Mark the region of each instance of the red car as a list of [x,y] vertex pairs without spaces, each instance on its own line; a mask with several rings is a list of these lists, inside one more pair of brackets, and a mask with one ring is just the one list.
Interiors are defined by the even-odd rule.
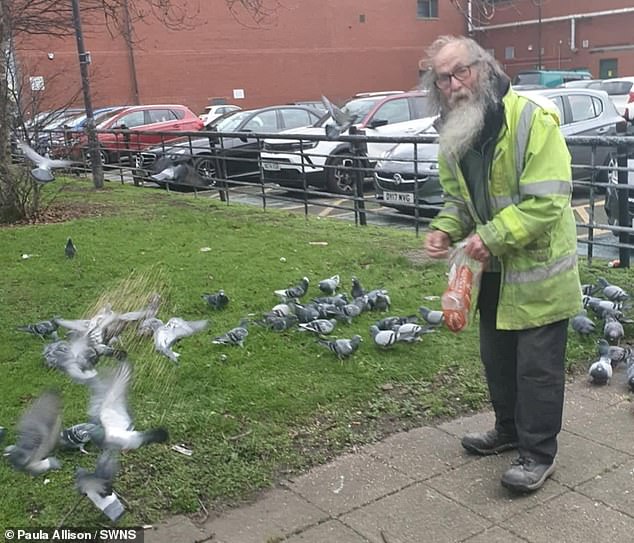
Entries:
[[[120,158],[139,151],[180,137],[179,133],[169,134],[169,132],[197,131],[202,129],[204,124],[190,109],[182,105],[145,105],[129,107],[110,117],[97,126],[102,161],[104,164],[118,162]],[[87,141],[84,134],[81,145],[87,156],[86,145]],[[130,130],[130,133],[117,133],[107,132],[114,130]]]

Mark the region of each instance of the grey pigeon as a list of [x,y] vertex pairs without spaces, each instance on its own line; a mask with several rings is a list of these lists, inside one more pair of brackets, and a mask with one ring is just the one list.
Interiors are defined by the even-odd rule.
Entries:
[[601,385],[606,384],[609,382],[612,376],[613,372],[612,366],[608,354],[608,350],[605,344],[599,344],[599,359],[590,365],[588,372],[589,381],[593,384]]
[[77,252],[76,248],[70,236],[67,240],[65,247],[65,256],[70,259],[74,258]]
[[420,306],[419,311],[424,320],[428,323],[435,326],[441,325],[444,321],[444,315],[443,311],[439,310],[433,310],[424,306]]
[[276,295],[284,302],[290,299],[298,299],[303,297],[306,293],[308,289],[309,284],[309,280],[307,277],[303,277],[301,281],[298,285],[290,287],[286,289],[273,291],[275,295]]
[[316,304],[325,304],[334,305],[338,307],[342,307],[348,303],[347,297],[344,292],[336,295],[316,297],[311,301]]
[[383,348],[389,347],[393,345],[397,342],[397,332],[393,330],[383,330],[379,328],[376,324],[370,325],[370,333],[373,339],[375,344]]
[[106,373],[91,381],[90,385],[92,392],[89,408],[90,421],[96,425],[90,432],[91,440],[99,447],[103,449],[135,449],[151,443],[161,443],[168,440],[168,432],[163,428],[158,428],[145,431],[134,430],[133,422],[128,409],[128,391],[133,369],[128,361],[120,363],[114,371]]
[[224,308],[228,305],[229,301],[228,297],[222,288],[218,292],[209,294],[210,293],[206,293],[202,295],[202,299],[205,300],[210,307],[216,310],[220,310]]
[[325,132],[328,139],[336,139],[344,132],[349,129],[355,120],[357,116],[352,116],[342,110],[334,104],[326,97],[322,95],[321,100],[330,115],[332,122],[327,122],[325,126]]
[[623,338],[625,334],[623,325],[619,322],[614,312],[612,311],[606,311],[604,314],[605,323],[604,326],[604,337],[610,342],[619,342],[621,338]]
[[586,336],[590,335],[595,331],[596,327],[595,323],[587,316],[587,311],[588,310],[584,309],[571,319],[571,325],[574,331],[575,331],[581,335]]
[[78,449],[80,452],[88,454],[84,447],[91,441],[91,432],[95,429],[96,425],[92,423],[80,423],[64,429],[60,433],[59,440],[59,444],[62,448],[73,449]]
[[332,352],[341,360],[353,354],[358,348],[362,339],[360,335],[354,335],[351,339],[344,338],[333,340],[317,339],[318,343],[328,348]]
[[94,367],[98,359],[98,354],[96,349],[91,346],[89,339],[85,336],[81,336],[70,341],[66,340],[58,340],[45,346],[43,352],[44,359],[47,366],[64,372],[74,381],[80,384],[85,384],[96,377],[97,373]]
[[16,445],[9,448],[8,454],[11,465],[17,470],[25,471],[33,475],[38,475],[53,469],[58,469],[62,466],[59,461],[51,455],[57,443],[61,427],[61,399],[58,393],[51,391],[46,391],[40,395],[26,411],[21,418],[18,427],[18,440]]
[[403,342],[411,342],[420,341],[420,337],[424,332],[429,331],[429,327],[424,328],[415,323],[409,322],[401,325],[397,325],[394,329],[397,334],[397,340]]
[[596,288],[595,285],[591,284],[583,284],[582,283],[581,288],[582,295],[592,295],[594,291],[595,293]]
[[300,329],[308,331],[313,332],[320,335],[327,335],[331,334],[334,330],[337,322],[336,319],[317,319],[307,323],[300,323],[299,325]]
[[50,337],[54,339],[58,339],[57,331],[58,329],[58,325],[55,321],[49,320],[45,320],[30,324],[22,325],[17,327],[17,331],[23,331],[37,336],[43,339]]
[[386,310],[390,308],[391,302],[386,289],[375,289],[367,293],[369,309],[373,310]]
[[585,294],[582,298],[584,308],[590,308],[599,318],[604,318],[606,311],[619,311],[622,309],[622,305],[620,302],[616,302],[595,297],[586,295]]
[[319,318],[319,311],[314,307],[310,305],[305,306],[301,304],[297,303],[289,303],[293,313],[297,318],[299,323],[306,323],[310,322]]
[[616,285],[609,283],[606,278],[601,277],[597,277],[597,283],[598,287],[602,289],[603,294],[608,300],[617,302],[621,302],[626,300],[629,298],[629,294],[626,293],[624,289]]
[[350,303],[340,307],[341,311],[345,317],[346,322],[351,323],[353,318],[357,317],[361,314],[362,310],[361,306],[355,303]]
[[212,343],[217,344],[231,345],[243,347],[245,339],[248,335],[248,331],[247,326],[248,322],[246,319],[242,319],[237,327],[234,328],[222,335],[218,336],[212,340]]
[[327,295],[334,295],[340,283],[340,277],[338,274],[322,280],[318,282],[318,287],[320,291]]
[[148,326],[153,332],[153,340],[156,351],[164,355],[174,362],[178,362],[179,353],[173,351],[172,346],[182,338],[190,336],[207,328],[209,320],[202,320],[188,321],[178,317],[172,317],[165,325],[159,318],[148,319],[142,323],[139,330],[144,332]]
[[119,464],[116,451],[112,450],[107,450],[102,452],[98,458],[95,471],[91,472],[83,468],[77,468],[75,475],[76,487],[80,494],[87,496],[112,522],[116,522],[123,514],[125,510],[119,498],[113,489],[113,482],[119,470]]
[[625,362],[633,356],[633,352],[631,347],[627,346],[625,347],[608,345],[610,344],[604,339],[599,339],[597,342],[599,349],[603,351],[607,351],[607,354],[613,368],[617,367],[621,362]]
[[365,295],[366,294],[358,278],[353,276],[352,278],[352,282],[351,295],[353,299],[359,298]]
[[286,316],[266,315],[264,319],[258,323],[261,324],[272,330],[280,332],[289,329],[293,327],[298,323],[298,319],[296,315],[292,314]]
[[27,144],[23,142],[18,142],[18,145],[24,154],[36,167],[31,170],[31,174],[36,181],[40,183],[48,183],[54,180],[53,170],[56,169],[69,168],[73,163],[67,160],[56,160],[45,157],[39,154]]
[[264,315],[269,315],[278,316],[282,317],[287,316],[293,313],[293,308],[292,303],[281,303],[275,305],[269,312]]
[[406,323],[416,323],[418,319],[414,314],[410,316],[394,316],[386,317],[380,320],[375,323],[380,330],[391,330]]
[[629,387],[632,392],[634,392],[634,358],[629,358],[627,361],[626,371],[627,381]]

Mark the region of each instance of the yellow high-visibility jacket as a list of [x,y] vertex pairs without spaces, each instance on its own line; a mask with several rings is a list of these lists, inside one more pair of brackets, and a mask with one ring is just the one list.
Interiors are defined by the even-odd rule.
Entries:
[[500,258],[502,278],[497,315],[497,328],[512,330],[531,328],[571,317],[582,308],[581,289],[577,266],[577,246],[575,221],[571,205],[572,189],[570,155],[559,127],[559,115],[554,105],[536,102],[509,89],[503,98],[505,119],[497,138],[487,191],[493,219],[483,224],[478,217],[458,162],[450,157],[439,156],[439,175],[445,194],[445,203],[442,210],[431,223],[430,227],[446,232],[455,243],[476,231],[492,254]]

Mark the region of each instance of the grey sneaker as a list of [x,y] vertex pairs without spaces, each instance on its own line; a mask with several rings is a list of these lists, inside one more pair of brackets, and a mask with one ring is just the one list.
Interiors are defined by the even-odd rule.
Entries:
[[517,438],[504,434],[499,433],[494,429],[489,431],[480,433],[470,433],[465,435],[461,442],[462,446],[469,452],[473,454],[484,455],[490,455],[517,448]]
[[537,463],[534,459],[527,457],[520,457],[513,462],[511,467],[504,474],[501,479],[501,484],[505,487],[518,492],[531,492],[539,489],[550,475],[555,471],[555,462],[548,464],[543,464]]

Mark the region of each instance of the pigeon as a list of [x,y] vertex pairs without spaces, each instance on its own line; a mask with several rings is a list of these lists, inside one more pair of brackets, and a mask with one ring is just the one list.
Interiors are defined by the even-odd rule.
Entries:
[[73,163],[67,160],[56,160],[42,156],[24,142],[18,142],[18,145],[24,154],[36,167],[31,170],[31,174],[36,181],[43,184],[51,182],[55,180],[52,170],[60,168],[67,168],[71,167]]
[[181,355],[171,349],[176,342],[185,337],[190,336],[207,328],[209,320],[202,320],[188,321],[178,317],[171,317],[165,325],[160,319],[156,318],[146,319],[141,325],[139,330],[145,335],[147,327],[153,330],[153,338],[156,351],[164,355],[175,363]]
[[345,317],[346,322],[349,324],[351,323],[353,318],[359,316],[362,311],[362,307],[355,303],[351,303],[345,305],[340,308],[342,313]]
[[411,316],[394,316],[386,317],[380,320],[375,323],[380,330],[391,330],[399,326],[403,325],[407,323],[416,323],[418,319],[417,316],[413,315]]
[[67,240],[65,247],[65,256],[70,259],[74,258],[77,252],[76,248],[70,236]]
[[608,356],[608,350],[605,344],[599,344],[599,359],[591,364],[588,371],[588,376],[591,383],[599,385],[607,384],[611,378],[613,373],[612,365]]
[[606,311],[604,314],[605,323],[604,326],[604,337],[610,342],[619,342],[621,338],[623,338],[625,334],[623,325],[618,320],[615,312],[611,311]]
[[332,340],[317,339],[318,343],[328,348],[332,352],[341,360],[351,355],[357,350],[362,339],[360,335],[355,335],[349,339],[345,338]]
[[340,275],[335,275],[331,277],[320,281],[319,280],[318,287],[320,291],[327,295],[334,295],[337,288],[338,288],[340,281]]
[[598,287],[602,289],[603,295],[609,300],[615,302],[623,302],[629,298],[629,294],[626,293],[623,288],[616,285],[610,284],[606,279],[602,277],[597,277],[597,283]]
[[588,310],[584,309],[571,319],[571,325],[574,331],[578,333],[583,336],[587,336],[591,334],[595,331],[596,326],[594,322],[587,316],[587,311]]
[[397,340],[400,341],[409,343],[421,340],[420,335],[426,332],[431,328],[428,327],[424,328],[417,324],[410,322],[406,323],[395,327],[394,330],[397,334]]
[[59,461],[51,455],[57,443],[61,427],[61,399],[58,393],[53,391],[45,391],[38,397],[22,416],[18,426],[18,439],[17,444],[8,448],[9,461],[15,469],[27,472],[35,476],[46,472],[52,469],[60,469],[61,465]]
[[612,346],[604,339],[600,339],[596,342],[599,346],[599,349],[607,350],[607,355],[610,360],[611,364],[613,368],[617,367],[619,363],[627,361],[634,354],[631,347]]
[[352,278],[352,282],[351,295],[353,299],[359,298],[365,295],[365,291],[362,287],[360,282],[358,278],[353,276]]
[[218,292],[210,294],[206,293],[202,295],[202,299],[205,300],[210,307],[216,310],[224,309],[229,303],[229,299],[222,288]]
[[112,487],[113,481],[119,470],[119,464],[116,451],[111,450],[107,450],[102,452],[98,458],[95,471],[91,472],[83,468],[77,468],[75,475],[75,479],[76,487],[80,494],[87,496],[112,522],[116,522],[123,514],[125,510],[123,505]]
[[355,120],[357,116],[352,116],[342,110],[334,104],[326,97],[322,95],[321,100],[329,114],[333,122],[331,123],[326,123],[325,128],[326,135],[328,139],[336,139],[344,132],[349,129]]
[[619,311],[623,308],[621,303],[594,297],[592,296],[584,295],[582,298],[584,308],[590,308],[598,317],[603,318],[606,311]]
[[419,311],[424,320],[429,324],[437,326],[441,325],[444,321],[444,315],[443,311],[439,310],[432,310],[424,306],[420,306]]
[[627,361],[626,371],[627,381],[629,387],[632,392],[634,392],[634,358],[629,358]]
[[583,284],[582,283],[581,288],[582,295],[586,295],[591,296],[596,289],[595,285],[591,284]]
[[283,331],[291,328],[298,323],[298,318],[293,314],[285,316],[267,315],[262,321],[258,322],[272,330],[277,331]]
[[393,345],[397,342],[398,336],[396,331],[389,329],[380,329],[378,325],[374,324],[370,326],[370,333],[376,345],[385,348],[389,347]]
[[345,294],[341,293],[333,296],[325,296],[314,298],[311,302],[318,304],[325,304],[334,305],[338,307],[341,307],[347,304],[348,302],[347,298]]
[[284,302],[290,299],[298,299],[304,296],[308,289],[309,284],[309,280],[307,277],[303,277],[301,281],[298,285],[282,290],[277,290],[273,293],[280,298]]
[[90,430],[90,438],[99,447],[103,449],[122,449],[126,450],[135,449],[151,443],[161,443],[168,440],[168,432],[163,428],[158,428],[145,431],[134,431],[133,421],[128,410],[127,397],[129,385],[132,374],[132,368],[129,362],[125,361],[120,363],[114,371],[100,376],[90,382],[92,393],[89,408],[90,421],[97,426]]
[[242,347],[244,346],[244,342],[248,334],[247,323],[249,322],[245,319],[242,319],[237,327],[230,330],[224,334],[215,338],[211,342],[215,344],[234,345]]
[[297,318],[299,323],[306,323],[310,322],[319,318],[319,311],[315,307],[308,305],[305,306],[301,304],[297,303],[288,303],[294,314]]
[[45,320],[30,324],[22,325],[17,327],[17,331],[22,331],[36,335],[42,339],[50,337],[56,340],[59,338],[57,332],[59,325],[53,320]]
[[96,377],[97,373],[94,367],[98,359],[98,353],[96,349],[90,345],[90,340],[85,336],[70,340],[59,340],[48,344],[44,347],[43,354],[46,365],[50,368],[57,369],[64,372],[74,381],[80,384],[85,384]]
[[371,310],[384,310],[389,309],[391,302],[386,289],[375,289],[367,293],[368,299],[368,305]]
[[264,315],[266,316],[270,315],[274,316],[278,316],[282,317],[287,316],[293,313],[293,308],[291,304],[281,303],[274,306],[269,312]]
[[300,330],[313,332],[319,335],[327,335],[331,334],[334,330],[337,322],[336,319],[317,319],[307,323],[299,323]]
[[91,437],[90,433],[93,431],[96,425],[92,423],[80,423],[64,429],[60,433],[59,440],[59,444],[62,448],[73,449],[77,449],[83,453],[88,454],[84,447],[90,442]]

